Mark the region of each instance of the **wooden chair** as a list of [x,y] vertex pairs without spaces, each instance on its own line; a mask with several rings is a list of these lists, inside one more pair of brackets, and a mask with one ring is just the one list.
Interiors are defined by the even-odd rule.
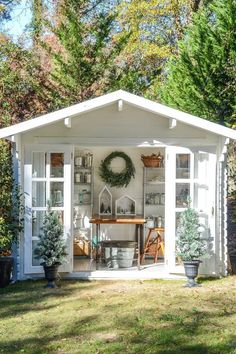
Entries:
[[164,256],[164,243],[162,235],[164,232],[164,228],[149,228],[149,231],[146,239],[143,253],[141,254],[140,263],[141,263],[141,265],[145,258],[145,255],[149,255],[154,257],[154,263],[157,263],[158,256],[160,251],[161,250]]

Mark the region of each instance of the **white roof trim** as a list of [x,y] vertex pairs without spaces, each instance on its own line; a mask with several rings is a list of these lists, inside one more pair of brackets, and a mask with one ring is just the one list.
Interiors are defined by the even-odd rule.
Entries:
[[0,131],[0,138],[6,138],[19,133],[29,131],[39,127],[54,123],[61,120],[104,107],[120,100],[122,100],[127,103],[150,112],[160,115],[167,118],[171,118],[184,123],[210,132],[222,136],[236,140],[236,130],[231,129],[220,125],[175,109],[166,106],[144,98],[127,92],[122,90],[120,90],[95,98],[89,100],[54,112],[43,115],[38,117],[9,127],[3,128]]

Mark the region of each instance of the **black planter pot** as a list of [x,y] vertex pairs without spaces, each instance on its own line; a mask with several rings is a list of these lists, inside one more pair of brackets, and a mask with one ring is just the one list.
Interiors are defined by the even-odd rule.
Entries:
[[197,287],[202,286],[195,282],[195,278],[196,278],[198,274],[198,270],[200,262],[199,260],[194,260],[192,261],[186,261],[182,262],[184,263],[185,274],[187,278],[188,281],[185,287]]
[[0,257],[0,288],[6,287],[6,286],[10,284],[13,267],[14,262],[14,258],[13,257],[9,257],[5,256],[7,257]]
[[53,264],[55,265],[48,266],[44,265],[44,267],[45,277],[48,282],[45,288],[55,288],[56,286],[55,282],[58,276],[58,269],[60,265],[61,264]]

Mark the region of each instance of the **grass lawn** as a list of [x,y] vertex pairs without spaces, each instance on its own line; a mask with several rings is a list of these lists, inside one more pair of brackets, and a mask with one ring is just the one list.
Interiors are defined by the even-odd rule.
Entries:
[[68,353],[141,353],[198,353],[236,353],[236,276],[217,280],[203,280],[201,288],[187,289],[182,287],[183,281],[95,281],[91,282],[79,281],[60,281],[57,289],[43,289],[44,281],[27,281],[11,285],[4,289],[0,289],[0,352],[5,354],[20,353],[44,354],[51,353],[59,354]]

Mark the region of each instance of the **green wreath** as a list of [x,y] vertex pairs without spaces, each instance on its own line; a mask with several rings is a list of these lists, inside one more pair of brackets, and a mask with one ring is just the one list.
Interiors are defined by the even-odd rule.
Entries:
[[[134,178],[135,170],[135,168],[129,156],[123,152],[119,151],[115,151],[110,154],[102,161],[100,166],[99,168],[100,176],[103,180],[104,181],[112,187],[118,187],[120,188],[124,186],[127,187],[128,183],[129,184],[132,177]],[[114,158],[118,158],[117,157],[123,158],[125,160],[126,166],[122,172],[117,173],[112,171],[110,167],[111,162]]]

